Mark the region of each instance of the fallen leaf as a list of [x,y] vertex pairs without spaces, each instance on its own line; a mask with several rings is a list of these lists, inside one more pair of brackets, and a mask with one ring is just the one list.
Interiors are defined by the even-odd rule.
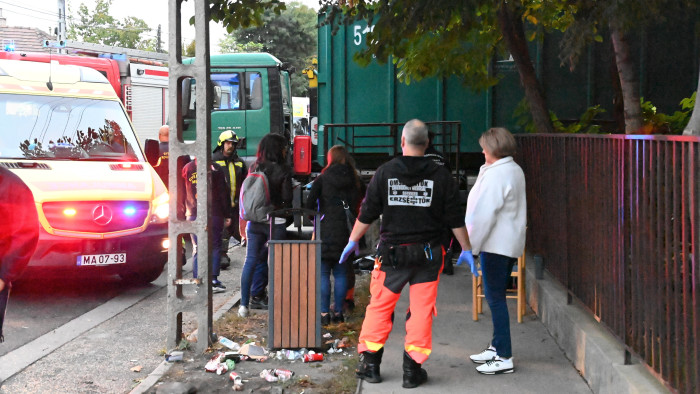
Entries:
[[133,372],[140,372],[142,368],[143,367],[139,365],[139,366],[132,367],[130,370]]

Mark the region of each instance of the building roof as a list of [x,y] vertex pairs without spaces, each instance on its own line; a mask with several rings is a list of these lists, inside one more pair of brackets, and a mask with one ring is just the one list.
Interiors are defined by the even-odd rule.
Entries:
[[39,29],[26,27],[18,27],[0,26],[0,40],[3,42],[10,39],[15,41],[15,52],[49,52],[50,48],[44,48],[41,43],[45,40],[54,40],[55,38]]

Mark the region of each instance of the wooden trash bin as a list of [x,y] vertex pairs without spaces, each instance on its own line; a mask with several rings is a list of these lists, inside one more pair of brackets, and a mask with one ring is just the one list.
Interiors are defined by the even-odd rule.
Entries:
[[[320,226],[316,226],[314,240],[277,240],[271,239],[268,243],[269,247],[270,291],[268,321],[269,329],[268,346],[273,349],[290,348],[318,348],[322,346],[320,311],[320,283],[321,255]],[[297,208],[275,211],[270,214],[271,219],[276,216],[303,215],[315,216],[315,222],[318,223],[319,213],[311,210]]]

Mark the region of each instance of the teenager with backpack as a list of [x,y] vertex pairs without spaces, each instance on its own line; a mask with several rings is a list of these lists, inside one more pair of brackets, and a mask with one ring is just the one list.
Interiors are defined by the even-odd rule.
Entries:
[[[241,192],[240,216],[248,221],[247,232],[248,239],[245,260],[241,277],[241,299],[238,314],[242,317],[248,317],[253,275],[259,265],[264,265],[266,277],[267,273],[268,248],[266,243],[270,238],[270,223],[266,215],[269,211],[290,207],[292,203],[292,168],[287,162],[288,142],[282,135],[270,133],[262,138],[259,143],[255,162],[251,165],[248,176],[244,182]],[[286,232],[286,218],[275,218],[272,227],[272,239],[284,239]],[[263,201],[250,201],[252,196],[248,195],[255,190],[255,200],[263,198]],[[268,194],[263,190],[268,188]]]
[[[318,210],[322,213],[321,226],[322,242],[321,288],[321,317],[322,325],[327,325],[331,322],[344,322],[343,307],[348,287],[348,274],[353,268],[351,263],[343,264],[338,262],[350,234],[348,226],[348,209],[351,217],[356,218],[363,195],[361,182],[354,166],[353,160],[344,146],[336,145],[329,150],[327,156],[327,165],[313,183],[306,204],[307,209]],[[334,281],[334,312],[331,316],[330,309],[331,282],[330,277],[332,271]],[[350,225],[354,224],[354,219]]]

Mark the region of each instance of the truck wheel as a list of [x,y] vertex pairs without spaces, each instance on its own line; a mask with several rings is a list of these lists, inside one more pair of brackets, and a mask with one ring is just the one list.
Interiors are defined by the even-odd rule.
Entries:
[[158,268],[154,268],[146,271],[138,272],[134,272],[120,273],[119,275],[123,281],[129,284],[136,284],[140,285],[144,284],[148,284],[157,279],[163,271],[163,267]]

